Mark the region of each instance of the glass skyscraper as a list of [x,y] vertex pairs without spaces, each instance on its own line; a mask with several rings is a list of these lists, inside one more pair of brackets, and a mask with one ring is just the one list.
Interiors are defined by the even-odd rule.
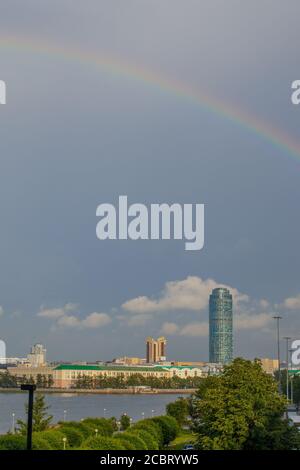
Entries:
[[215,363],[220,363],[225,364],[231,362],[233,357],[233,327],[232,296],[229,290],[225,288],[214,288],[209,299],[209,361]]

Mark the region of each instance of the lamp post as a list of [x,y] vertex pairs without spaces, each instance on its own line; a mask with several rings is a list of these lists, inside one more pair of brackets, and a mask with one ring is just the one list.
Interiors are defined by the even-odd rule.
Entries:
[[287,400],[289,397],[289,378],[288,374],[289,368],[289,339],[290,341],[291,337],[284,337],[284,338],[286,341],[286,392]]
[[275,316],[272,318],[276,320],[277,328],[277,350],[278,368],[278,390],[280,394],[281,392],[281,378],[280,359],[280,320],[283,318],[280,316]]
[[95,429],[95,435],[97,438],[98,434],[98,429]]
[[62,441],[63,439],[63,450],[66,450],[66,446],[67,438],[65,437],[63,437]]
[[103,411],[104,411],[104,418],[106,418],[106,411],[107,411],[105,407]]
[[292,374],[290,382],[291,384],[291,402],[292,406],[294,404],[293,393],[293,381],[294,377]]
[[289,340],[292,338],[290,337],[284,337],[284,338],[286,341],[286,396],[287,402],[286,417],[288,420],[288,408],[289,390],[289,375],[288,377],[289,371]]
[[146,418],[145,417],[145,413],[144,412],[140,413],[142,414],[142,419]]
[[33,404],[34,392],[36,389],[36,385],[32,384],[25,384],[21,385],[21,391],[27,391],[29,392],[28,405],[28,412],[27,433],[27,450],[31,450],[32,448],[32,428],[33,408]]
[[65,423],[66,420],[67,410],[64,410],[63,413],[63,420]]
[[156,410],[151,410],[151,414],[152,418],[153,418],[155,411]]
[[15,434],[15,414],[13,411],[12,416],[12,434]]

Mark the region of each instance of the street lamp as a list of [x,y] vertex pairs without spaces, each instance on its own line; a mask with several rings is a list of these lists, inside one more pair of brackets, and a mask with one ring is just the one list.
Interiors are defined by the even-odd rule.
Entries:
[[155,411],[156,410],[151,410],[151,412],[152,418],[153,418]]
[[22,384],[21,386],[21,390],[23,391],[27,391],[29,392],[28,405],[28,411],[27,432],[27,450],[31,450],[32,448],[32,430],[33,410],[33,404],[34,392],[36,389],[36,385],[32,384]]
[[286,381],[286,392],[287,400],[289,397],[289,378],[288,374],[289,370],[289,340],[291,340],[291,337],[284,337],[284,338],[286,341],[286,374],[287,372]]
[[140,413],[142,414],[142,419],[146,418],[145,417],[145,413],[144,412]]
[[280,327],[279,323],[282,318],[281,316],[273,316],[273,320],[274,318],[276,320],[277,328],[277,350],[278,368],[278,390],[280,394],[281,392],[281,378],[280,359]]
[[64,410],[63,413],[63,420],[65,423],[66,420],[67,410]]
[[293,397],[293,382],[294,376],[292,375],[290,380],[291,386],[291,404],[293,405],[294,402]]
[[95,435],[97,438],[98,434],[98,429],[95,429]]
[[12,434],[15,434],[15,414],[13,411],[12,416]]
[[286,341],[286,396],[287,402],[286,417],[288,420],[288,408],[289,390],[289,375],[288,377],[289,371],[289,340],[292,338],[290,337],[284,337],[284,338]]
[[106,411],[107,411],[105,407],[103,411],[104,411],[104,419],[106,416]]
[[65,437],[63,437],[62,441],[63,439],[63,450],[66,450],[66,446],[67,438]]

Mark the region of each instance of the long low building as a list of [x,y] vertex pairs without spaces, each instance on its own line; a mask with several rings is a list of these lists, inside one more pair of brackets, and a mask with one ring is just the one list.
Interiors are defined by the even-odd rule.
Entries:
[[76,383],[79,378],[87,377],[93,379],[102,377],[113,378],[121,377],[125,379],[138,374],[146,378],[164,378],[169,379],[173,377],[178,377],[183,379],[199,377],[204,377],[210,374],[218,373],[220,370],[212,365],[200,366],[185,365],[180,366],[168,365],[143,365],[139,366],[98,364],[91,365],[87,364],[61,364],[57,366],[37,367],[15,367],[7,368],[10,374],[21,379],[27,378],[36,382],[51,378],[51,385],[55,388],[72,388]]
[[198,367],[185,367],[163,366],[116,366],[94,365],[75,365],[63,364],[58,366],[53,370],[54,386],[58,388],[71,388],[78,378],[85,376],[91,378],[105,377],[112,378],[122,377],[126,379],[134,375],[139,374],[146,378],[171,378],[176,376],[181,378],[200,377],[207,375],[206,371]]

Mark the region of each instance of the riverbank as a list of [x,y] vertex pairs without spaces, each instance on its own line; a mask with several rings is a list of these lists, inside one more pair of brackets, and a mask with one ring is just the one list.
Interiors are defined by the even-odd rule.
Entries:
[[[61,394],[67,393],[68,394],[72,393],[77,394],[83,394],[118,395],[151,395],[162,394],[189,395],[195,393],[196,389],[138,389],[140,388],[116,389],[111,388],[103,389],[77,389],[45,388],[38,388],[37,391],[46,394],[58,393]],[[0,388],[0,393],[26,393],[17,388]]]

